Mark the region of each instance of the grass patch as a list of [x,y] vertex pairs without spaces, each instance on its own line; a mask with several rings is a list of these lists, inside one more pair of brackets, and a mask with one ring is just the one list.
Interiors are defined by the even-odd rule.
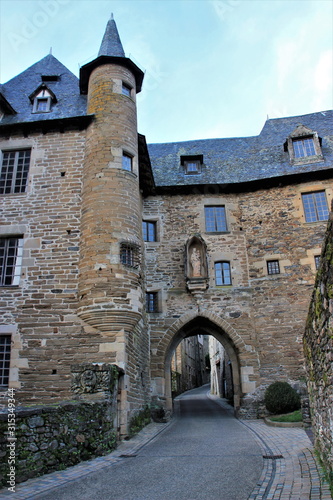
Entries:
[[275,422],[287,422],[291,423],[298,422],[302,422],[302,415],[300,410],[296,410],[296,411],[287,414],[275,416],[276,417],[269,417],[269,419]]

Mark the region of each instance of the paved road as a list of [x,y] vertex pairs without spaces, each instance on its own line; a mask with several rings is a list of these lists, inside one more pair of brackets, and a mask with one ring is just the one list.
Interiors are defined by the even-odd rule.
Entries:
[[232,416],[231,412],[222,408],[214,401],[207,397],[208,385],[184,394],[178,400],[179,410],[178,415],[168,427],[148,444],[140,449],[134,457],[123,458],[109,467],[74,480],[53,490],[33,496],[35,499],[56,500],[194,500],[242,500],[247,499],[258,481],[263,467],[262,451],[250,431]]

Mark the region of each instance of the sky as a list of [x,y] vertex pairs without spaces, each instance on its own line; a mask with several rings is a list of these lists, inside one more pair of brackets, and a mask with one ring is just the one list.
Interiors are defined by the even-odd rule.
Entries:
[[332,70],[333,50],[333,0],[0,0],[0,82],[4,83],[47,55],[52,47],[52,54],[78,77],[79,67],[96,58],[108,19],[113,13],[125,52],[145,73],[142,92],[138,96],[138,131],[145,135],[148,143],[169,142],[224,137],[241,137],[258,135],[267,119],[301,115],[333,108]]

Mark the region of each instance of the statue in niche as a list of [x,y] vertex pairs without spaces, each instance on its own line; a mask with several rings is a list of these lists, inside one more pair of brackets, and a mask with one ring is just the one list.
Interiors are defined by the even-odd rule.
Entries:
[[192,268],[192,277],[201,277],[201,257],[200,252],[197,247],[193,247],[191,254],[190,260]]
[[187,241],[185,248],[185,262],[187,282],[187,287],[190,291],[205,290],[208,286],[208,275],[206,251],[206,244],[200,235],[195,235]]

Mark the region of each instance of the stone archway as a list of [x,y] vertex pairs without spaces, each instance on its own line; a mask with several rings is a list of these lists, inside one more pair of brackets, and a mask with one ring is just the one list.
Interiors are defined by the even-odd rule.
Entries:
[[157,388],[157,393],[165,402],[165,407],[168,412],[172,411],[171,378],[171,363],[172,355],[178,344],[185,338],[196,335],[212,335],[222,344],[228,355],[232,365],[234,392],[234,405],[235,411],[237,414],[241,406],[243,396],[255,390],[256,386],[255,378],[259,376],[259,364],[258,357],[253,345],[247,345],[242,338],[232,326],[223,318],[207,311],[198,313],[193,311],[186,314],[174,322],[159,342],[159,347],[156,351],[156,359],[153,352],[152,358],[152,362],[159,365],[162,369],[161,363],[163,363],[163,376],[157,378],[152,377],[153,387]]

